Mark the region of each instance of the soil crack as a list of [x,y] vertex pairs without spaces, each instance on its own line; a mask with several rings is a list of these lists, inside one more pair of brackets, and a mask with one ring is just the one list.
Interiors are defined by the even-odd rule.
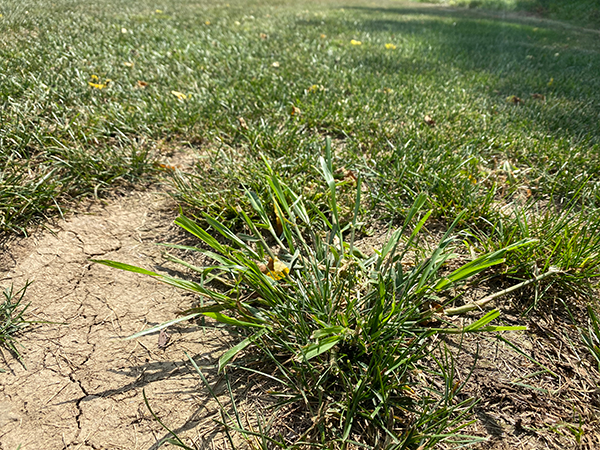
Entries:
[[[71,216],[56,232],[44,231],[11,245],[0,258],[0,264],[10,258],[11,263],[0,266],[0,280],[36,280],[27,291],[27,300],[31,302],[30,312],[38,318],[54,322],[23,334],[21,341],[25,348],[23,355],[28,371],[17,366],[17,361],[6,361],[7,371],[0,387],[4,403],[20,421],[0,426],[0,448],[13,448],[55,450],[118,448],[153,448],[157,427],[152,418],[136,423],[139,408],[145,409],[142,391],[157,404],[160,414],[174,423],[187,423],[198,407],[189,397],[197,389],[197,380],[181,367],[182,349],[193,355],[222,352],[223,334],[199,329],[194,325],[182,326],[180,337],[164,351],[152,351],[156,346],[156,335],[144,336],[134,341],[119,339],[131,335],[152,324],[160,323],[175,317],[178,311],[191,305],[189,295],[151,279],[89,263],[89,255],[97,255],[130,264],[149,267],[156,263],[157,253],[152,243],[164,241],[170,232],[177,210],[169,198],[150,193],[135,194],[111,203],[91,206],[89,213]],[[181,432],[190,436],[196,433],[191,426]],[[153,225],[141,231],[142,224]],[[208,421],[214,412],[207,410]]]
[[77,384],[83,393],[84,395],[75,400],[75,405],[77,409],[77,413],[75,418],[79,431],[82,427],[81,422],[81,416],[83,415],[83,411],[81,407],[81,403],[85,398],[89,396],[88,392],[83,385],[80,380],[76,379],[74,376],[74,372],[69,373],[69,378],[72,382]]

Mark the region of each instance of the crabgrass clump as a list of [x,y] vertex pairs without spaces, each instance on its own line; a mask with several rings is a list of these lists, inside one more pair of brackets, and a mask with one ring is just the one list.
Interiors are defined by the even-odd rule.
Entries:
[[[299,430],[298,442],[285,442],[265,429],[263,434],[281,445],[309,442],[330,448],[342,448],[353,442],[372,448],[433,448],[441,441],[451,442],[475,438],[459,437],[475,399],[458,399],[462,384],[455,381],[452,359],[443,349],[432,368],[422,362],[436,351],[431,339],[435,334],[492,331],[521,330],[525,327],[506,327],[489,325],[500,313],[492,311],[470,324],[459,327],[444,319],[441,313],[452,297],[448,295],[488,268],[503,263],[508,252],[530,244],[527,240],[479,257],[443,275],[442,270],[454,256],[453,249],[457,242],[452,225],[428,258],[407,266],[409,252],[431,212],[421,212],[426,196],[418,196],[400,228],[392,232],[379,251],[368,257],[356,246],[357,212],[361,194],[361,178],[356,181],[356,207],[353,219],[345,224],[340,218],[329,144],[326,158],[320,160],[320,170],[327,186],[328,209],[322,210],[307,202],[287,186],[266,163],[265,183],[269,194],[269,204],[264,204],[251,190],[246,193],[253,212],[239,211],[246,227],[246,233],[235,233],[228,226],[207,214],[201,217],[212,231],[181,215],[175,222],[202,241],[204,248],[175,245],[169,247],[200,253],[215,262],[201,268],[169,254],[169,259],[194,271],[199,277],[198,281],[182,280],[121,263],[103,260],[95,261],[113,267],[154,276],[164,282],[202,295],[206,300],[202,305],[185,311],[186,315],[157,328],[201,315],[243,330],[245,338],[221,356],[218,368],[223,371],[244,350],[254,349],[263,361],[264,374],[282,384],[278,408],[292,404],[305,410],[312,419],[312,426]],[[237,423],[230,425],[247,437],[251,434]],[[254,371],[240,359],[235,366]],[[431,379],[442,380],[438,389]],[[222,236],[226,243],[214,237],[214,232]],[[155,331],[156,327],[131,337]]]

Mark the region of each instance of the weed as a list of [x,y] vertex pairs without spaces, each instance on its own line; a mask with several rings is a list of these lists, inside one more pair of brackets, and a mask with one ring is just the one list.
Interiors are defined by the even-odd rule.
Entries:
[[[218,363],[222,372],[242,351],[255,349],[274,372],[264,375],[279,380],[286,395],[277,406],[300,405],[313,417],[313,426],[301,432],[301,439],[327,447],[343,448],[351,442],[359,442],[369,447],[434,448],[440,441],[454,441],[473,404],[473,399],[456,400],[461,384],[455,382],[451,356],[444,349],[436,361],[437,370],[428,369],[421,362],[432,352],[431,337],[441,333],[493,332],[525,329],[490,325],[500,312],[492,311],[470,324],[459,327],[445,322],[434,307],[449,289],[455,290],[488,268],[503,263],[507,253],[532,244],[526,240],[481,256],[442,276],[441,270],[454,255],[453,250],[457,242],[452,225],[429,257],[408,269],[406,255],[432,211],[421,213],[426,197],[420,194],[408,212],[402,227],[392,233],[380,250],[368,258],[356,246],[357,212],[349,224],[342,224],[337,200],[338,184],[333,175],[331,147],[328,140],[326,157],[320,159],[320,171],[325,181],[328,209],[323,210],[306,201],[281,180],[266,161],[266,184],[269,201],[265,204],[251,191],[245,192],[254,213],[239,212],[245,223],[246,232],[237,234],[221,222],[205,213],[202,220],[212,229],[212,233],[181,215],[175,222],[202,241],[209,249],[171,245],[176,249],[197,252],[214,261],[214,265],[198,267],[167,253],[168,259],[183,265],[201,276],[198,282],[178,279],[117,262],[102,260],[95,261],[116,268],[154,276],[164,282],[202,295],[209,301],[186,311],[181,321],[201,315],[244,330],[247,337],[223,354]],[[425,370],[432,377],[441,379],[445,388],[440,391],[431,385],[419,383],[414,373]],[[357,178],[355,205],[360,205],[361,181]],[[220,234],[228,243],[217,240],[213,233]],[[223,291],[211,288],[217,280]],[[135,337],[158,329],[154,328],[131,336]]]
[[20,289],[15,291],[13,285],[3,290],[3,295],[4,299],[0,305],[0,345],[4,346],[22,362],[23,362],[19,349],[20,345],[17,340],[18,335],[25,328],[31,324],[36,322],[25,320],[24,315],[30,304],[23,304],[23,299],[30,282],[28,282]]

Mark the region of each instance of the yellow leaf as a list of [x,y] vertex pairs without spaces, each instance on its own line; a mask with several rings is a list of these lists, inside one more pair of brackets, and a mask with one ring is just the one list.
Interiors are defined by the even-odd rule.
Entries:
[[396,45],[395,45],[391,43],[386,43],[385,46],[386,49],[395,49],[397,48]]
[[106,84],[98,83],[88,82],[89,85],[94,88],[98,89],[102,89],[106,87]]
[[123,62],[123,66],[128,67],[134,67],[134,63],[132,62],[126,61],[128,62]]
[[353,39],[349,42],[353,45],[358,46],[362,45],[362,43],[363,42],[359,41]]
[[91,80],[92,81],[88,81],[88,84],[92,87],[96,89],[102,89],[108,86],[108,84],[113,80],[107,79],[103,82],[101,82],[99,77],[98,76],[94,74],[90,76]]
[[265,274],[274,280],[279,280],[283,278],[289,274],[289,269],[287,265],[281,261],[277,257],[273,258],[269,258],[269,261],[267,265],[268,272]]
[[184,94],[180,92],[172,90],[171,93],[172,94],[178,98],[179,100],[183,101],[187,100],[188,97]]
[[555,79],[551,78],[547,85],[550,86],[553,84],[554,80]]

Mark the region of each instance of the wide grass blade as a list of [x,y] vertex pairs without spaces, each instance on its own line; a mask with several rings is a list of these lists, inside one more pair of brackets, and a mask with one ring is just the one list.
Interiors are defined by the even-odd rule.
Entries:
[[225,352],[219,359],[219,365],[218,367],[220,372],[229,364],[236,355],[245,349],[249,346],[255,343],[258,339],[269,331],[267,328],[263,328],[263,329],[256,332],[247,338],[246,338]]
[[155,326],[139,332],[125,338],[124,339],[126,340],[138,338],[142,336],[154,333],[175,324],[182,322],[191,320],[199,316],[202,313],[194,313],[188,315],[171,320],[167,321]]
[[99,260],[91,259],[90,261],[94,262],[118,269],[151,276],[158,279],[166,284],[192,292],[201,294],[216,301],[223,302],[228,302],[232,300],[229,297],[223,294],[209,290],[197,283],[164,275],[154,272],[135,266],[110,260]]

